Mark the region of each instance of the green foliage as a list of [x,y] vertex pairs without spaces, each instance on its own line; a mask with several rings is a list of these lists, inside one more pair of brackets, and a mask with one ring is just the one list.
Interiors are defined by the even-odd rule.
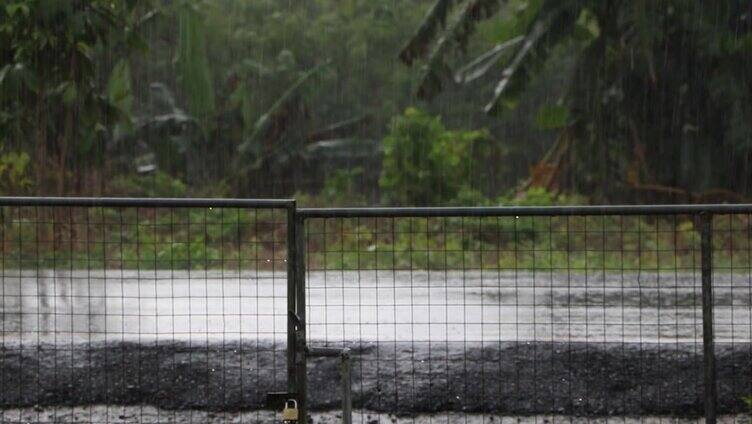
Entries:
[[250,136],[239,145],[238,149],[240,162],[250,163],[250,168],[259,169],[264,162],[277,153],[284,147],[289,148],[290,146],[269,144],[269,138],[275,137],[274,132],[279,130],[285,120],[289,119],[291,113],[290,108],[295,107],[294,102],[299,92],[311,78],[324,69],[329,64],[321,64],[303,73],[274,103],[269,110],[260,116],[254,125],[253,131]]
[[577,195],[571,195],[559,193],[554,193],[541,187],[532,187],[522,192],[517,192],[502,196],[497,199],[497,204],[504,206],[546,206],[569,205],[574,205],[587,204],[587,199]]
[[586,8],[582,9],[578,18],[575,24],[575,35],[579,40],[593,41],[599,38],[601,34],[600,26],[598,22],[598,17],[589,9]]
[[130,67],[130,63],[126,60],[120,60],[113,68],[107,86],[107,97],[110,103],[121,111],[125,116],[130,116],[132,112],[133,102],[132,83]]
[[[198,171],[192,169],[178,175],[192,186],[220,180],[228,181],[235,196],[268,195],[263,189],[276,186],[269,169],[288,170],[292,174],[304,161],[317,166],[321,158],[309,154],[308,148],[315,143],[345,139],[380,140],[389,118],[409,104],[411,71],[400,67],[393,56],[395,48],[406,38],[421,13],[412,4],[382,0],[315,0],[298,5],[274,0],[243,1],[235,0],[181,0],[176,2],[162,2],[159,17],[147,28],[152,47],[145,58],[132,58],[131,69],[135,94],[136,132],[142,128],[157,129],[167,122],[164,109],[159,112],[164,119],[157,120],[151,106],[151,86],[158,84],[173,95],[174,108],[202,125],[203,134],[185,137],[202,131],[191,124],[179,135],[172,128],[153,132],[147,136],[133,134],[121,143],[125,156],[129,144],[147,138],[149,147],[168,143],[166,133],[171,137],[192,138],[185,149],[173,151],[174,168],[160,162],[159,167],[167,172],[191,167],[184,164],[197,157]],[[212,113],[195,108],[196,98],[214,100]],[[323,180],[320,176],[309,176],[317,187]],[[347,123],[333,132],[327,131],[339,123]],[[371,160],[377,164],[378,157],[371,154]],[[194,178],[199,171],[207,175]],[[341,156],[349,153],[343,147]],[[417,0],[422,5],[430,0]]]
[[536,118],[536,122],[540,128],[548,130],[554,129],[558,129],[566,127],[568,123],[569,113],[568,109],[565,107],[560,105],[554,106],[544,105],[539,110]]
[[[585,199],[577,196],[553,193],[541,187],[532,187],[522,192],[512,193],[505,196],[501,196],[496,200],[496,204],[502,206],[516,206],[523,207],[542,206],[547,207],[561,205],[571,205],[586,204]],[[489,226],[494,228],[496,232],[515,234],[519,241],[530,240],[534,240],[542,236],[541,232],[546,232],[539,224],[537,230],[535,226],[536,218],[522,218],[524,219],[506,220],[496,220],[495,225]]]
[[748,397],[744,397],[743,399],[750,413],[752,413],[752,396],[746,396]]
[[[122,252],[121,257],[127,267],[137,266],[147,269],[207,269],[231,266],[239,262],[244,254],[249,260],[259,255],[247,252],[248,246],[243,246],[242,240],[251,232],[252,218],[248,211],[221,208],[220,209],[193,209],[178,215],[164,214],[139,219],[139,226],[130,229],[123,237],[137,249],[131,248]],[[160,231],[152,230],[155,228],[164,229]],[[262,268],[267,265],[259,264]]]
[[529,189],[523,193],[512,196],[504,197],[500,198],[500,204],[512,206],[553,206],[558,204],[556,195],[540,187],[535,187]]
[[[752,194],[752,106],[750,56],[752,41],[747,2],[740,0],[710,2],[581,0],[312,0],[296,4],[274,0],[184,0],[151,2],[147,0],[7,0],[0,7],[0,142],[3,152],[24,152],[29,158],[26,174],[39,194],[91,194],[145,191],[143,186],[129,187],[113,175],[132,175],[135,168],[156,169],[187,185],[189,194],[221,185],[233,196],[285,195],[305,187],[321,187],[327,169],[363,166],[362,185],[375,180],[380,165],[380,143],[392,120],[405,121],[402,112],[421,96],[419,107],[453,129],[488,128],[494,143],[466,142],[473,132],[450,131],[426,122],[426,130],[435,134],[393,144],[392,154],[411,156],[410,149],[420,152],[418,162],[398,167],[388,162],[382,184],[385,202],[395,204],[489,204],[531,169],[553,174],[543,186],[587,193],[597,200],[646,200],[638,193],[663,187],[746,195]],[[378,194],[373,187],[361,187],[350,200],[326,188],[320,199],[338,203],[361,203],[363,188],[371,200]],[[476,146],[493,145],[489,154],[479,154]],[[487,101],[492,117],[484,116],[479,106]],[[706,197],[689,196],[672,201],[698,201]],[[555,137],[562,141],[545,154]],[[531,167],[544,153],[542,167]],[[411,137],[392,133],[390,139]]]
[[[575,57],[563,104],[543,107],[536,118],[542,129],[560,129],[571,142],[567,148],[573,161],[556,170],[561,184],[605,198],[624,197],[632,190],[653,190],[668,187],[700,194],[704,191],[730,191],[749,196],[752,178],[752,124],[741,116],[751,116],[752,92],[749,88],[752,72],[747,58],[752,54],[752,28],[748,21],[749,5],[745,0],[698,2],[675,0],[660,2],[642,1],[562,0],[513,0],[502,6],[496,42],[503,43],[522,35],[524,41],[513,44],[514,53],[492,51],[475,63],[473,78],[465,78],[464,66],[457,81],[466,84],[494,68],[491,63],[501,62],[493,96],[484,110],[492,114],[502,114],[515,106],[548,61]],[[408,44],[411,55],[401,57],[408,64],[421,57],[425,58],[425,70],[418,94],[435,95],[449,71],[447,44],[456,22],[443,31],[420,31]],[[429,14],[419,28],[437,28],[449,18]],[[458,12],[455,16],[468,28],[474,27],[479,18],[489,18],[485,13],[465,17]],[[467,44],[466,38],[456,39],[454,50],[463,50]],[[451,2],[458,11],[473,0]],[[728,165],[719,170],[717,162]]]
[[468,185],[463,185],[459,190],[456,196],[452,201],[453,204],[459,206],[466,206],[471,207],[488,206],[492,205],[492,201],[485,196],[482,192]]
[[[118,94],[118,99],[109,96],[102,74],[108,74],[105,57],[110,54],[126,57],[139,45],[138,33],[143,2],[135,1],[90,0],[79,2],[44,0],[15,0],[0,8],[0,55],[3,65],[0,72],[0,129],[5,143],[15,149],[23,149],[35,158],[37,188],[43,191],[54,185],[59,195],[65,192],[72,163],[82,168],[73,177],[82,179],[90,169],[102,164],[105,156],[105,141],[113,125],[121,119],[120,113],[126,112],[127,95],[122,90],[125,85],[121,83],[118,91],[113,85],[110,94]],[[126,69],[121,65],[118,72],[122,75]],[[57,172],[53,179],[50,170]]]
[[[389,270],[413,270],[417,269],[456,270],[486,269],[505,272],[526,270],[545,273],[566,271],[577,275],[605,272],[672,272],[678,269],[700,271],[695,255],[699,245],[699,234],[690,221],[671,218],[624,216],[554,217],[508,216],[500,217],[365,219],[345,219],[333,224],[328,220],[309,220],[310,232],[308,262],[313,269],[344,270],[380,269]],[[742,231],[720,233],[714,240],[715,266],[743,268],[750,265],[750,257],[737,253],[748,246],[747,235]],[[550,202],[552,198],[539,192],[521,204]],[[735,228],[744,228],[748,223],[741,219],[729,223]]]
[[[87,269],[117,268],[130,269],[269,269],[284,258],[285,250],[266,242],[279,238],[285,226],[272,216],[263,212],[224,208],[155,210],[137,209],[86,208],[69,211],[74,222],[90,222],[90,234],[80,234],[77,225],[67,225],[68,219],[55,218],[52,211],[43,210],[20,212],[11,219],[4,220],[4,262],[8,267],[35,269],[49,267]],[[52,239],[51,249],[40,249],[39,245],[27,240]],[[102,242],[93,243],[90,237],[95,237]]]
[[187,193],[186,185],[181,181],[162,171],[158,171],[150,175],[138,175],[128,176],[124,175],[116,177],[111,181],[110,186],[113,193],[127,197],[185,197]]
[[176,62],[178,79],[181,89],[187,94],[189,101],[189,110],[192,116],[207,124],[211,124],[215,108],[215,97],[212,79],[206,49],[206,37],[202,13],[199,9],[201,2],[185,0],[179,3],[177,12],[178,18],[178,41]]
[[[477,23],[493,15],[498,9],[501,0],[436,0],[434,4],[429,10],[418,29],[399,54],[400,59],[410,66],[416,59],[425,58],[428,63],[423,70],[418,88],[418,95],[428,99],[442,89],[442,78],[450,74],[446,60],[447,53],[453,46],[466,47],[470,35],[475,31]],[[432,48],[431,43],[435,38],[436,42]]]
[[363,167],[356,167],[351,169],[342,169],[334,171],[333,175],[327,178],[319,195],[320,199],[324,201],[325,204],[333,206],[352,206],[358,204],[364,204],[365,200],[363,195],[359,193],[359,185],[357,179],[363,175]]
[[29,174],[30,166],[30,158],[28,154],[24,152],[11,152],[0,155],[0,195],[17,195],[26,192],[32,185],[32,181]]
[[451,131],[446,129],[438,117],[434,117],[418,109],[408,108],[403,115],[396,117],[391,124],[389,133],[384,140],[385,153],[381,177],[379,182],[383,197],[386,203],[404,205],[440,205],[454,200],[462,189],[470,185],[470,177],[474,159],[473,151],[489,137],[485,131]]
[[324,180],[323,188],[316,194],[311,194],[300,192],[295,193],[292,197],[295,198],[299,207],[344,207],[363,206],[367,205],[365,197],[360,190],[361,185],[359,181],[362,177],[364,171],[362,167],[355,167],[348,169],[337,169]]

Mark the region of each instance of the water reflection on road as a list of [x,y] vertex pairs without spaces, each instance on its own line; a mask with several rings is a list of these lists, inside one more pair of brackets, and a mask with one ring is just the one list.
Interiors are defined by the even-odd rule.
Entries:
[[[454,341],[487,342],[502,340],[693,343],[702,339],[700,281],[698,274],[606,274],[570,275],[547,272],[530,273],[415,271],[361,271],[357,272],[314,272],[308,274],[308,338],[331,342],[346,340],[385,341]],[[283,272],[157,271],[5,271],[0,285],[2,341],[71,343],[85,341],[209,340],[283,340],[286,336],[286,276]],[[749,275],[724,275],[714,277],[716,338],[720,342],[750,342],[752,287]]]

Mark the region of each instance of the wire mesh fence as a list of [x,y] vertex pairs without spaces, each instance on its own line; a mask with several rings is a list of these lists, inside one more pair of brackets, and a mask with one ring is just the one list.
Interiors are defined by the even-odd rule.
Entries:
[[0,373],[0,422],[208,422],[207,415],[222,419],[239,410],[241,422],[269,421],[260,411],[266,391],[286,389],[287,281],[287,204],[283,202],[239,203],[172,201],[102,203],[107,206],[92,206],[84,202],[51,201],[29,206],[10,205],[0,208],[1,330]]
[[0,267],[1,273],[0,422],[271,422],[277,419],[264,398],[271,391],[298,399],[303,418],[309,409],[320,422],[336,421],[340,403],[338,361],[312,353],[347,347],[352,363],[352,393],[356,422],[493,422],[520,416],[532,420],[642,420],[646,417],[715,417],[716,412],[741,423],[745,397],[752,393],[752,209],[722,207],[662,209],[592,208],[296,210],[292,201],[69,199],[1,199],[0,204]]
[[719,363],[716,389],[720,400],[720,413],[745,409],[737,400],[741,398],[746,399],[748,412],[752,413],[752,214],[740,215],[716,215],[713,220],[712,244],[713,248],[713,313],[716,355],[726,360],[729,366]]
[[[312,212],[305,226],[308,345],[348,347],[354,352],[353,397],[363,423],[380,414],[409,415],[408,422],[426,415],[439,422],[494,420],[494,416],[527,416],[531,415],[597,417],[655,416],[701,416],[704,411],[704,391],[701,224],[698,215],[520,215],[454,216],[390,215],[389,211],[363,214]],[[716,216],[712,233],[716,356],[720,414],[744,413],[743,396],[752,393],[751,306],[750,214]],[[334,378],[321,360],[309,360],[311,388]],[[308,394],[311,409],[331,407],[337,392],[317,390]]]

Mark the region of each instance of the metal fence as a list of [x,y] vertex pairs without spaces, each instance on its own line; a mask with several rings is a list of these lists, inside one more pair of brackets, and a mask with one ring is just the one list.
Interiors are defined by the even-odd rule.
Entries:
[[2,331],[0,356],[0,422],[148,422],[187,421],[229,420],[240,410],[243,422],[268,422],[271,415],[261,411],[267,390],[287,390],[287,219],[294,202],[253,200],[109,199],[2,199],[0,213],[0,252]]
[[640,417],[738,417],[745,411],[743,397],[752,393],[752,206],[615,206],[609,207],[297,209],[291,200],[0,198],[0,268],[2,272],[2,344],[0,352],[0,422],[269,422],[275,420],[267,392],[298,400],[301,416],[331,422],[340,406],[338,362],[330,357],[344,347],[352,363],[352,394],[356,422],[490,422],[507,417],[529,417],[530,421]]
[[[355,209],[305,209],[298,212],[304,224],[307,343],[311,346],[348,347],[353,355],[353,399],[357,422],[385,421],[399,415],[412,422],[428,417],[437,422],[492,422],[494,418],[534,416],[556,421],[556,416],[617,419],[633,416],[705,417],[713,423],[717,414],[737,414],[745,412],[744,396],[752,393],[752,314],[752,222],[749,207],[639,207]],[[332,407],[337,392],[319,389],[336,377],[320,360],[309,360],[309,386],[308,401],[311,409]]]

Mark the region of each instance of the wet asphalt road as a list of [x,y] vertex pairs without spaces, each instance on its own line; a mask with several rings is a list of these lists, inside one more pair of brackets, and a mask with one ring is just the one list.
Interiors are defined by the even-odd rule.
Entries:
[[[365,271],[314,273],[308,275],[308,338],[317,341],[489,342],[500,341],[694,343],[702,339],[700,279],[698,274],[609,274],[569,275],[544,272],[524,273],[415,271],[411,272]],[[1,327],[2,340],[35,343],[48,342],[62,344],[97,341],[217,341],[284,340],[286,327],[286,278],[285,273],[196,271],[110,271],[6,272],[0,285]],[[740,275],[716,275],[714,287],[716,342],[749,342],[752,338],[752,276]]]

